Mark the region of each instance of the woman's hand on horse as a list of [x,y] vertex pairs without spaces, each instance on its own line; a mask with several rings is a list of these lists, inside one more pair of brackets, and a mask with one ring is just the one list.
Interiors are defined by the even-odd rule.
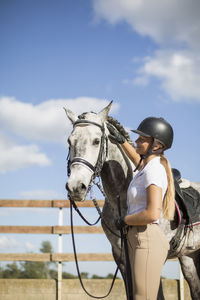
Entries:
[[115,141],[120,144],[122,144],[126,142],[126,138],[120,133],[119,132],[115,127],[108,123],[107,122],[107,127],[110,133],[109,136],[110,137]]
[[125,223],[124,217],[120,217],[116,219],[115,220],[115,225],[118,230],[121,230],[129,226]]

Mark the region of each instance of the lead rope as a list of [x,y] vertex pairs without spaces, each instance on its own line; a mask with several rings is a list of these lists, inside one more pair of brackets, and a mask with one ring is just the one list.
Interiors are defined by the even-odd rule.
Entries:
[[[75,262],[78,275],[80,283],[83,289],[87,295],[93,298],[100,299],[102,299],[108,297],[111,292],[115,282],[119,268],[118,266],[117,266],[110,288],[108,292],[105,296],[96,296],[92,295],[88,292],[84,286],[81,276],[78,261],[75,243],[75,240],[73,226],[73,212],[72,207],[74,207],[76,211],[79,215],[88,225],[93,226],[91,225],[96,225],[101,217],[102,217],[102,213],[98,204],[96,200],[93,196],[92,189],[93,184],[97,185],[97,186],[105,197],[107,197],[106,196],[100,184],[100,180],[99,179],[97,183],[93,180],[89,187],[90,197],[94,204],[99,214],[99,217],[97,221],[93,224],[92,224],[85,219],[78,209],[74,201],[72,201],[69,197],[70,201],[70,214],[71,230],[72,242],[74,254]],[[116,236],[120,238],[121,237],[114,232],[113,232],[106,223],[104,220],[104,223],[111,233],[115,234]],[[121,252],[120,256],[121,258],[122,254],[123,243],[121,238]]]
[[76,211],[85,223],[90,226],[93,226],[97,224],[101,218],[101,216],[99,216],[97,220],[93,223],[91,223],[88,221],[86,219],[82,214],[75,203],[75,202],[70,199],[70,202]]
[[80,283],[83,289],[87,295],[93,298],[100,299],[106,298],[111,292],[114,285],[115,280],[119,269],[119,267],[117,267],[117,268],[114,275],[111,286],[108,292],[105,296],[95,296],[89,293],[86,289],[83,283],[80,272],[78,261],[76,249],[75,242],[73,226],[73,214],[72,205],[73,207],[71,200],[70,203],[70,212],[71,230],[72,242],[74,254],[75,262],[78,275]]
[[[70,199],[70,198],[69,196],[70,201],[71,204],[72,202],[72,205],[81,218],[87,225],[92,226],[96,225],[99,221],[101,218],[101,212],[99,207],[97,208],[98,205],[97,202],[95,206],[97,210],[99,212],[99,216],[97,220],[93,223],[91,223],[88,221],[86,219],[82,214],[78,208],[76,204],[73,200]],[[90,195],[90,199],[93,200],[94,203],[94,199],[92,199],[92,182],[89,186],[88,191],[89,189]]]
[[[102,213],[95,198],[92,199],[92,200],[98,212],[100,211],[101,221],[112,234],[119,238],[121,238],[121,236],[115,233],[107,224],[104,218],[102,218]],[[93,183],[99,188],[99,189],[103,195],[106,200],[108,201],[108,200],[100,183],[100,179],[97,181]]]

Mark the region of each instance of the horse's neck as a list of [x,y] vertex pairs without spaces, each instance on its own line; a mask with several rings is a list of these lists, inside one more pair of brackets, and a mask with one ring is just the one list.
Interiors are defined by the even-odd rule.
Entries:
[[121,147],[109,141],[108,144],[108,156],[104,164],[101,174],[102,181],[106,195],[112,206],[117,206],[117,202],[116,199],[119,194],[121,200],[122,208],[126,209],[126,200],[127,190],[130,182],[133,176],[133,165],[125,154]]

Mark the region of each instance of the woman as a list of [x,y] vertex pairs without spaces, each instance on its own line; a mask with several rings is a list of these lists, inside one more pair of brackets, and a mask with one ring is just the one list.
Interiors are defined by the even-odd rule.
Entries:
[[169,248],[169,244],[164,234],[158,225],[161,212],[162,211],[165,218],[172,220],[174,216],[174,189],[173,178],[170,165],[164,154],[165,150],[171,147],[173,140],[173,130],[170,124],[162,118],[149,117],[142,121],[137,130],[131,130],[140,135],[136,141],[136,149],[132,147],[116,129],[110,126],[109,129],[112,137],[118,142],[135,165],[137,172],[130,184],[127,193],[127,203],[128,209],[126,217],[116,219],[116,225],[119,230],[128,225],[129,227],[127,238],[128,239],[129,255],[132,273],[133,291],[133,300],[156,300],[157,296],[162,268],[167,256]]

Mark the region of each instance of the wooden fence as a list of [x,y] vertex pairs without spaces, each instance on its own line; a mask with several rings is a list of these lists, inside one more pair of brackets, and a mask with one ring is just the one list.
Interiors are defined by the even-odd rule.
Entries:
[[[74,253],[62,253],[62,234],[70,234],[71,230],[70,226],[63,226],[63,208],[69,208],[70,206],[69,200],[12,200],[2,199],[0,202],[0,207],[37,208],[55,208],[59,209],[59,213],[58,224],[57,226],[0,226],[0,234],[4,233],[8,234],[12,233],[17,234],[54,234],[58,235],[58,253],[0,253],[0,261],[35,261],[54,262],[58,262],[58,287],[57,300],[62,300],[61,290],[62,292],[62,262],[67,262],[74,261]],[[113,261],[113,257],[111,253],[82,253],[77,255],[79,261]],[[101,226],[96,226],[92,227],[88,226],[74,226],[74,233],[85,234],[104,234],[103,230]],[[77,203],[78,207],[93,207],[92,201],[86,199],[86,201]],[[180,275],[180,300],[184,300],[183,279],[182,272]],[[100,207],[103,207],[104,203],[104,200],[98,200],[97,202]]]

